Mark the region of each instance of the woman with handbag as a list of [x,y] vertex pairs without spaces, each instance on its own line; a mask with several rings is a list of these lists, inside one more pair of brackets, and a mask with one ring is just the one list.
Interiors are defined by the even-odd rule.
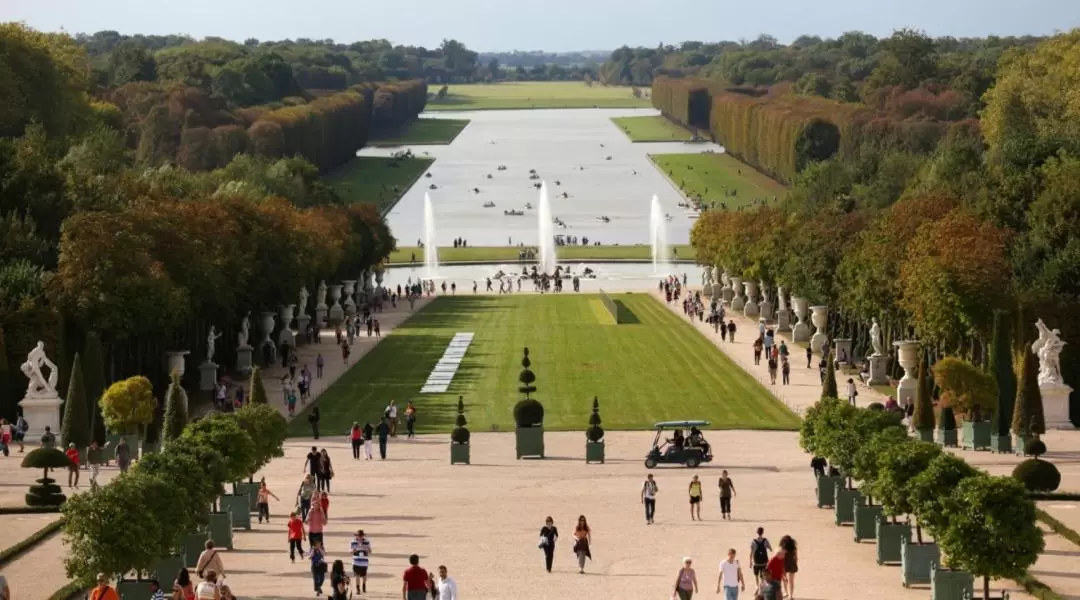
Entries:
[[547,572],[551,573],[555,547],[555,543],[559,536],[557,528],[554,524],[552,516],[546,518],[545,524],[540,531],[540,535],[538,545],[544,551],[546,568]]
[[589,527],[585,516],[581,514],[575,527],[574,536],[575,540],[573,550],[578,560],[580,574],[584,574],[584,568],[586,559],[592,559],[590,550],[591,542],[591,530]]

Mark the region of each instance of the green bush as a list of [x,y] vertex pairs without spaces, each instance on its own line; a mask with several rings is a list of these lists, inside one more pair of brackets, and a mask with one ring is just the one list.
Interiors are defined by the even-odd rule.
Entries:
[[1026,347],[1023,351],[1023,356],[1016,400],[1014,407],[1011,429],[1014,434],[1028,436],[1045,433],[1045,419],[1043,409],[1041,393],[1038,383],[1038,367],[1036,359]]
[[600,442],[604,436],[604,431],[601,425],[602,421],[599,412],[599,405],[598,398],[594,397],[592,408],[592,413],[589,419],[589,426],[586,431],[587,439],[591,442]]
[[515,404],[513,411],[515,422],[518,427],[532,427],[542,425],[544,416],[544,409],[542,404],[536,399],[524,399]]
[[927,528],[936,538],[945,530],[955,510],[950,501],[950,495],[960,482],[968,478],[981,475],[978,471],[961,458],[947,452],[942,452],[930,461],[924,470],[909,481],[908,488],[908,502],[914,510],[919,526]]
[[459,400],[457,408],[458,413],[455,422],[456,426],[451,435],[452,442],[459,444],[468,444],[470,437],[470,433],[466,426],[467,422],[464,412],[465,408],[463,400],[463,397],[459,396]]
[[61,438],[62,446],[66,448],[70,444],[74,443],[76,448],[83,449],[89,446],[91,439],[91,426],[86,397],[85,384],[81,364],[80,354],[76,353],[73,358],[67,396],[64,406],[64,417],[61,432]]
[[247,398],[247,402],[251,404],[268,404],[267,395],[258,366],[252,368],[251,374],[249,380],[249,388]]
[[886,410],[883,404],[879,402],[873,402],[866,407],[868,410],[881,411]]
[[839,396],[839,393],[836,379],[835,364],[831,357],[826,362],[827,364],[825,376],[822,388],[822,398],[835,398]]
[[912,421],[914,428],[918,431],[929,431],[935,429],[935,416],[933,410],[933,404],[930,386],[926,378],[927,365],[925,357],[919,362],[918,371],[917,386],[914,411],[912,417]]
[[841,401],[836,398],[822,398],[807,410],[800,428],[800,438],[799,442],[803,450],[815,456],[824,456],[825,452],[823,444],[824,434],[829,428],[838,426],[850,411],[854,410],[849,403]]
[[253,442],[255,451],[251,475],[258,471],[272,460],[284,455],[283,445],[286,438],[288,425],[286,420],[277,409],[266,404],[248,404],[236,411],[233,415],[241,429],[246,432]]
[[1032,439],[1027,441],[1024,448],[1024,453],[1037,458],[1047,452],[1047,448],[1044,442],[1040,439]]
[[222,482],[234,482],[249,478],[261,465],[257,464],[259,452],[251,435],[240,426],[238,419],[231,415],[216,412],[189,425],[177,441],[177,445],[200,446],[220,452],[225,459],[226,475]]
[[1030,458],[1018,464],[1012,472],[1012,477],[1021,483],[1028,491],[1037,492],[1052,492],[1057,490],[1061,481],[1061,475],[1056,466],[1049,462],[1035,458]]
[[179,438],[188,423],[188,415],[187,411],[188,397],[180,382],[179,374],[174,370],[170,375],[171,381],[167,392],[165,408],[160,439],[164,447]]

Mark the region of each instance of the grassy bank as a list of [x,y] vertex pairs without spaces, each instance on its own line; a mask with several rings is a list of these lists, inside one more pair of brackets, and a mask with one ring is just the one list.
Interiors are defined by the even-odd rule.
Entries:
[[451,143],[470,122],[466,119],[444,119],[423,118],[410,121],[397,131],[383,132],[373,136],[369,141],[369,146],[382,147],[387,147],[411,145],[446,145]]
[[400,160],[382,157],[358,157],[334,172],[326,176],[325,180],[339,192],[348,203],[365,202],[376,204],[382,212],[389,211],[430,166],[435,159],[417,157]]
[[[505,83],[449,85],[447,97],[438,100],[432,93],[425,108],[429,111],[452,110],[535,109],[582,108],[644,108],[652,105],[648,98],[634,98],[631,87],[590,85],[580,82],[503,82]],[[429,86],[431,91],[437,91],[437,86]]]
[[[558,260],[651,260],[651,247],[647,245],[622,245],[620,246],[563,246],[556,249]],[[495,247],[487,246],[462,248],[444,247],[438,248],[438,259],[441,264],[474,261],[517,261],[520,249],[516,247]],[[400,247],[389,256],[390,264],[408,263],[414,259],[421,264],[424,260],[424,248],[412,247]],[[695,255],[693,247],[688,245],[677,245],[671,247],[673,257],[681,259],[694,259]]]
[[670,178],[675,185],[679,187],[686,196],[703,199],[707,203],[725,203],[729,209],[751,204],[756,199],[766,199],[771,201],[774,196],[780,198],[786,195],[787,189],[781,184],[726,154],[720,153],[698,153],[694,154],[670,154],[649,156],[655,165]]
[[693,136],[690,131],[662,116],[619,117],[611,119],[627,136],[633,142],[654,142],[687,141],[691,140]]

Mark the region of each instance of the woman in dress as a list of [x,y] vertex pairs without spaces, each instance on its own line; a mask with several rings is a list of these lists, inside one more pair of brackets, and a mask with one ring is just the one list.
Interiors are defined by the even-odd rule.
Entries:
[[795,575],[798,571],[798,565],[797,546],[796,542],[790,535],[784,535],[780,541],[780,547],[785,550],[785,575],[783,584],[785,595],[789,600],[794,600]]
[[555,544],[559,536],[557,527],[554,524],[553,517],[549,516],[545,519],[545,524],[540,531],[540,545],[545,555],[545,563],[547,572],[551,573],[555,548]]
[[584,574],[584,568],[586,559],[592,559],[590,550],[591,542],[591,530],[587,523],[586,516],[580,515],[574,530],[574,543],[573,550],[578,560],[580,574]]
[[678,572],[674,587],[674,594],[681,600],[690,600],[695,592],[698,591],[698,584],[695,571],[692,567],[692,559],[689,557],[683,557],[683,565]]

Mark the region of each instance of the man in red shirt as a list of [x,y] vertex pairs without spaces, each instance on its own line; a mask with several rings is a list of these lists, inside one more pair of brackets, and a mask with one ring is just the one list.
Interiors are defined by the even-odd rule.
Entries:
[[65,453],[65,454],[69,460],[69,466],[68,481],[69,487],[78,488],[80,472],[79,471],[80,460],[79,453],[74,443],[70,443]]
[[427,571],[419,566],[419,556],[414,554],[409,557],[410,567],[403,572],[402,600],[425,600],[430,587],[430,579]]

